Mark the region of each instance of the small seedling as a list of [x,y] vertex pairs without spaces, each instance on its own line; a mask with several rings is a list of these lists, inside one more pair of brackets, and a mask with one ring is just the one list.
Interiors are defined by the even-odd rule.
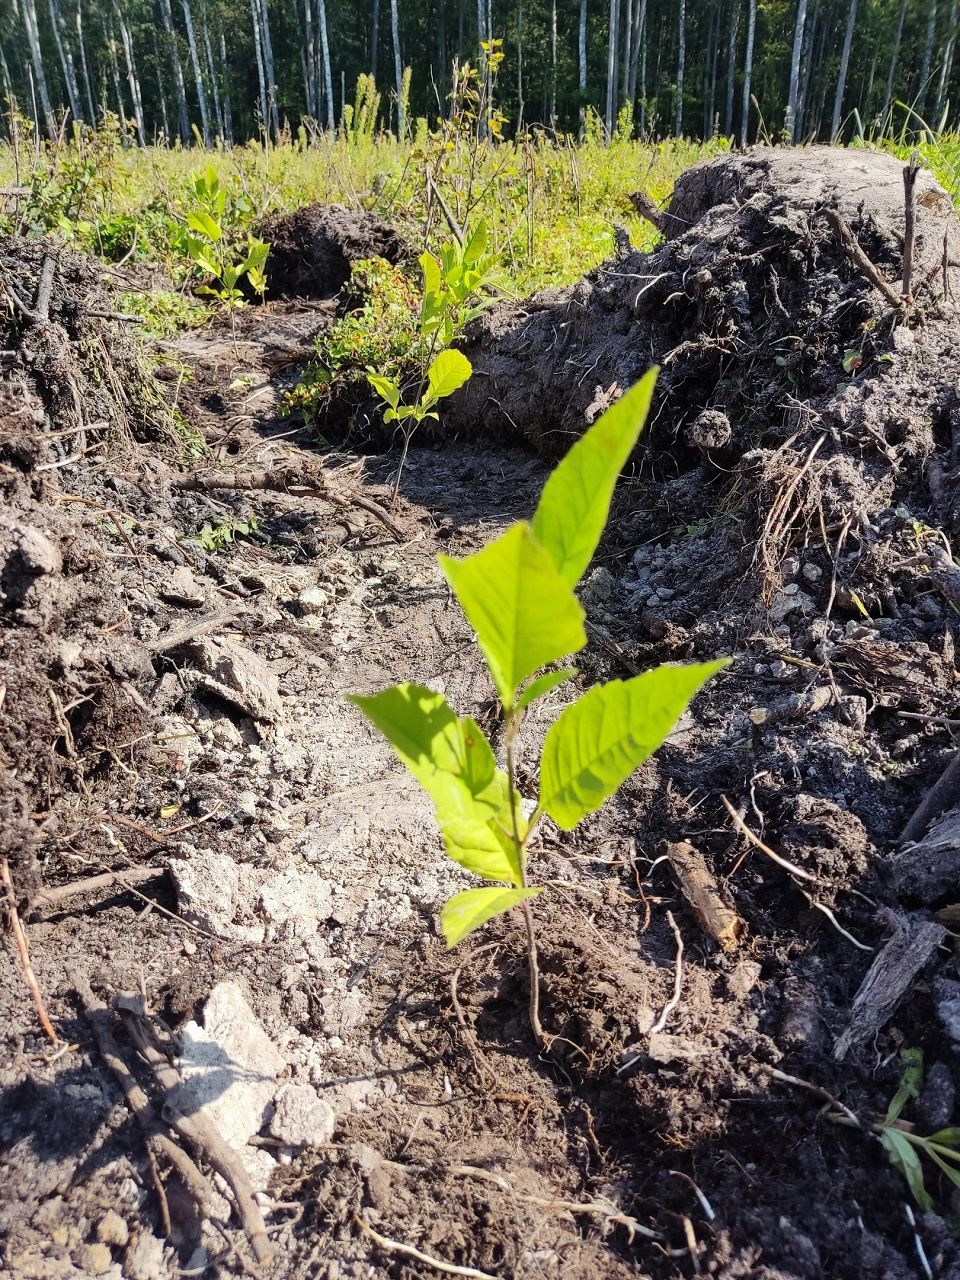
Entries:
[[532,521],[517,522],[479,552],[460,560],[439,556],[440,565],[469,622],[496,689],[503,718],[505,769],[498,767],[492,746],[472,716],[459,717],[441,694],[408,682],[369,696],[352,695],[352,701],[373,721],[432,799],[447,856],[494,887],[471,888],[453,896],[441,910],[441,926],[450,948],[488,921],[518,905],[524,915],[530,973],[530,1023],[539,1045],[548,1043],[539,1019],[539,981],[531,902],[543,890],[528,878],[528,850],[541,818],[546,816],[567,832],[602,805],[663,742],[697,690],[727,661],[655,668],[630,680],[596,685],[563,710],[545,734],[536,804],[525,804],[517,787],[516,746],[524,714],[535,701],[573,677],[571,668],[548,669],[586,646],[585,614],[573,591],[587,568],[606,524],[614,487],[645,423],[655,383],[655,369],[606,412],[570,450],[548,479]]
[[370,368],[366,378],[386,406],[383,421],[399,423],[403,434],[403,446],[392,495],[395,502],[410,442],[417,428],[427,419],[438,419],[436,405],[464,385],[473,372],[470,362],[461,352],[448,348],[468,323],[490,306],[490,298],[478,299],[480,289],[496,260],[495,255],[487,253],[488,231],[481,222],[462,246],[452,243],[443,247],[440,260],[427,251],[418,259],[424,281],[418,328],[422,357],[412,400],[404,404],[404,389],[398,381]]
[[212,164],[201,174],[195,175],[191,181],[191,191],[196,205],[187,215],[188,232],[185,242],[186,251],[195,265],[217,283],[199,286],[197,293],[214,298],[229,308],[244,306],[244,295],[239,286],[244,279],[255,292],[262,296],[267,288],[264,269],[270,245],[248,233],[245,250],[233,245],[225,233],[224,220],[226,209],[227,195]]
[[205,523],[196,536],[188,540],[199,546],[208,553],[215,553],[223,550],[234,542],[236,538],[248,536],[258,530],[259,522],[256,516],[252,514],[246,519],[226,519],[217,524]]
[[[903,1176],[917,1204],[926,1211],[934,1208],[931,1196],[926,1189],[921,1155],[926,1156],[947,1178],[954,1186],[960,1187],[960,1127],[946,1127],[926,1137],[918,1134],[900,1118],[906,1104],[919,1096],[923,1082],[923,1054],[920,1048],[908,1048],[901,1050],[904,1073],[899,1088],[891,1100],[883,1119],[870,1125],[870,1131],[877,1135],[892,1164]],[[830,1118],[843,1125],[864,1127],[850,1114],[832,1114]]]

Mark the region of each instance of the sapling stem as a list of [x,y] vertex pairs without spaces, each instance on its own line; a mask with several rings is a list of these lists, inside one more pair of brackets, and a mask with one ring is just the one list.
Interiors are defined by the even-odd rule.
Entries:
[[[526,849],[520,834],[517,804],[514,744],[519,725],[519,719],[514,711],[508,710],[505,716],[505,748],[512,830],[512,835],[520,864],[522,887],[527,888],[526,871]],[[540,982],[537,945],[532,914],[528,900],[521,904],[526,929],[529,983],[529,1020],[536,1042],[541,1049],[546,1048],[546,1037],[540,1021],[539,1009]]]

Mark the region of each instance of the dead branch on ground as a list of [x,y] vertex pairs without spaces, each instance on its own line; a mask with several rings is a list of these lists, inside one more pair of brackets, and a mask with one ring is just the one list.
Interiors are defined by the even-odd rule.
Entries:
[[55,1048],[59,1046],[60,1041],[47,1013],[41,991],[31,964],[27,940],[17,910],[15,892],[7,858],[0,856],[0,888],[2,888],[10,930],[14,938],[25,982],[31,994],[37,1015],[44,1032]]
[[905,298],[899,296],[894,288],[880,273],[860,246],[850,226],[837,210],[826,207],[823,212],[852,263],[864,278],[875,287],[898,312],[903,312],[908,304]]
[[174,479],[172,487],[180,491],[207,492],[222,490],[276,491],[291,494],[317,494],[343,510],[356,506],[374,516],[398,542],[405,540],[405,533],[380,504],[360,494],[339,492],[319,467],[300,463],[263,470],[249,470],[230,473],[207,471],[198,471]]
[[921,169],[915,152],[908,165],[904,167],[903,173],[905,212],[905,230],[902,269],[902,291],[903,303],[906,307],[912,306],[912,277],[916,238],[916,182]]

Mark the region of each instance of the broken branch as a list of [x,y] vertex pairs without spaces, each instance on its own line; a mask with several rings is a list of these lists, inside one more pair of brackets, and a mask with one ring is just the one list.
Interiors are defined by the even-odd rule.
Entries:
[[16,897],[8,862],[5,857],[0,857],[0,884],[3,890],[9,925],[17,950],[25,982],[31,994],[37,1015],[44,1032],[55,1048],[61,1043],[47,1013],[43,998],[31,963],[27,941],[16,907]]
[[852,263],[868,282],[872,284],[896,310],[903,311],[906,305],[905,301],[883,277],[860,246],[850,226],[837,210],[826,207],[823,212]]

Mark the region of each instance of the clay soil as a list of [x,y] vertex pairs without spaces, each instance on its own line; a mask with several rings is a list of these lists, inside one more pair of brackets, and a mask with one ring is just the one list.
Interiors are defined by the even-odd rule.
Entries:
[[[872,1134],[833,1122],[828,1095],[868,1125],[899,1088],[903,1048],[923,1049],[926,1083],[903,1117],[923,1134],[954,1123],[957,1082],[953,875],[928,876],[922,840],[940,832],[939,867],[950,866],[952,793],[902,841],[903,830],[951,760],[958,699],[954,641],[960,592],[948,542],[957,535],[960,339],[955,306],[960,229],[932,178],[920,177],[915,308],[893,307],[844,253],[822,209],[837,208],[897,292],[904,226],[900,165],[861,153],[758,153],[702,165],[681,179],[659,249],[644,257],[628,247],[579,285],[490,313],[466,343],[477,370],[439,439],[412,449],[398,506],[386,513],[396,453],[316,452],[311,429],[278,413],[278,395],[334,305],[291,296],[179,341],[144,346],[117,320],[99,267],[60,250],[49,314],[0,321],[0,460],[0,842],[58,1046],[42,1033],[14,945],[0,947],[0,1273],[16,1277],[222,1277],[254,1273],[291,1280],[442,1275],[411,1248],[461,1274],[538,1279],[707,1276],[794,1280],[960,1276],[957,1190],[927,1166],[933,1209],[923,1212]],[[550,695],[525,728],[519,769],[530,795],[544,728],[577,690],[663,662],[732,656],[659,753],[572,837],[546,825],[535,853],[544,1019],[553,1047],[538,1053],[526,1020],[528,984],[522,922],[508,916],[450,954],[437,933],[438,904],[468,880],[442,857],[426,800],[343,695],[408,678],[431,684],[498,738],[491,688],[435,557],[468,554],[533,507],[553,456],[655,359],[664,366],[651,428],[618,493],[608,533],[581,591],[592,635],[572,691]],[[204,1214],[134,1116],[80,999],[88,987],[166,1137],[176,1104],[133,1040],[145,1025],[174,1064],[202,1031],[213,1037],[211,994],[225,987],[243,997],[245,1049],[262,1039],[276,1059],[257,1123],[240,1152],[264,1217],[273,1259],[257,1266],[225,1183],[189,1143],[212,1193]],[[933,928],[935,938],[871,1023],[858,1021],[857,993],[878,955]],[[284,1138],[271,1114],[291,1082],[330,1107],[324,1140]],[[721,946],[677,878],[681,843],[735,924]],[[6,241],[0,271],[30,305],[49,247]],[[788,866],[748,844],[722,797]],[[122,880],[74,893],[77,883],[111,870]],[[214,548],[204,526],[235,534]],[[824,1092],[775,1079],[771,1068]]]

